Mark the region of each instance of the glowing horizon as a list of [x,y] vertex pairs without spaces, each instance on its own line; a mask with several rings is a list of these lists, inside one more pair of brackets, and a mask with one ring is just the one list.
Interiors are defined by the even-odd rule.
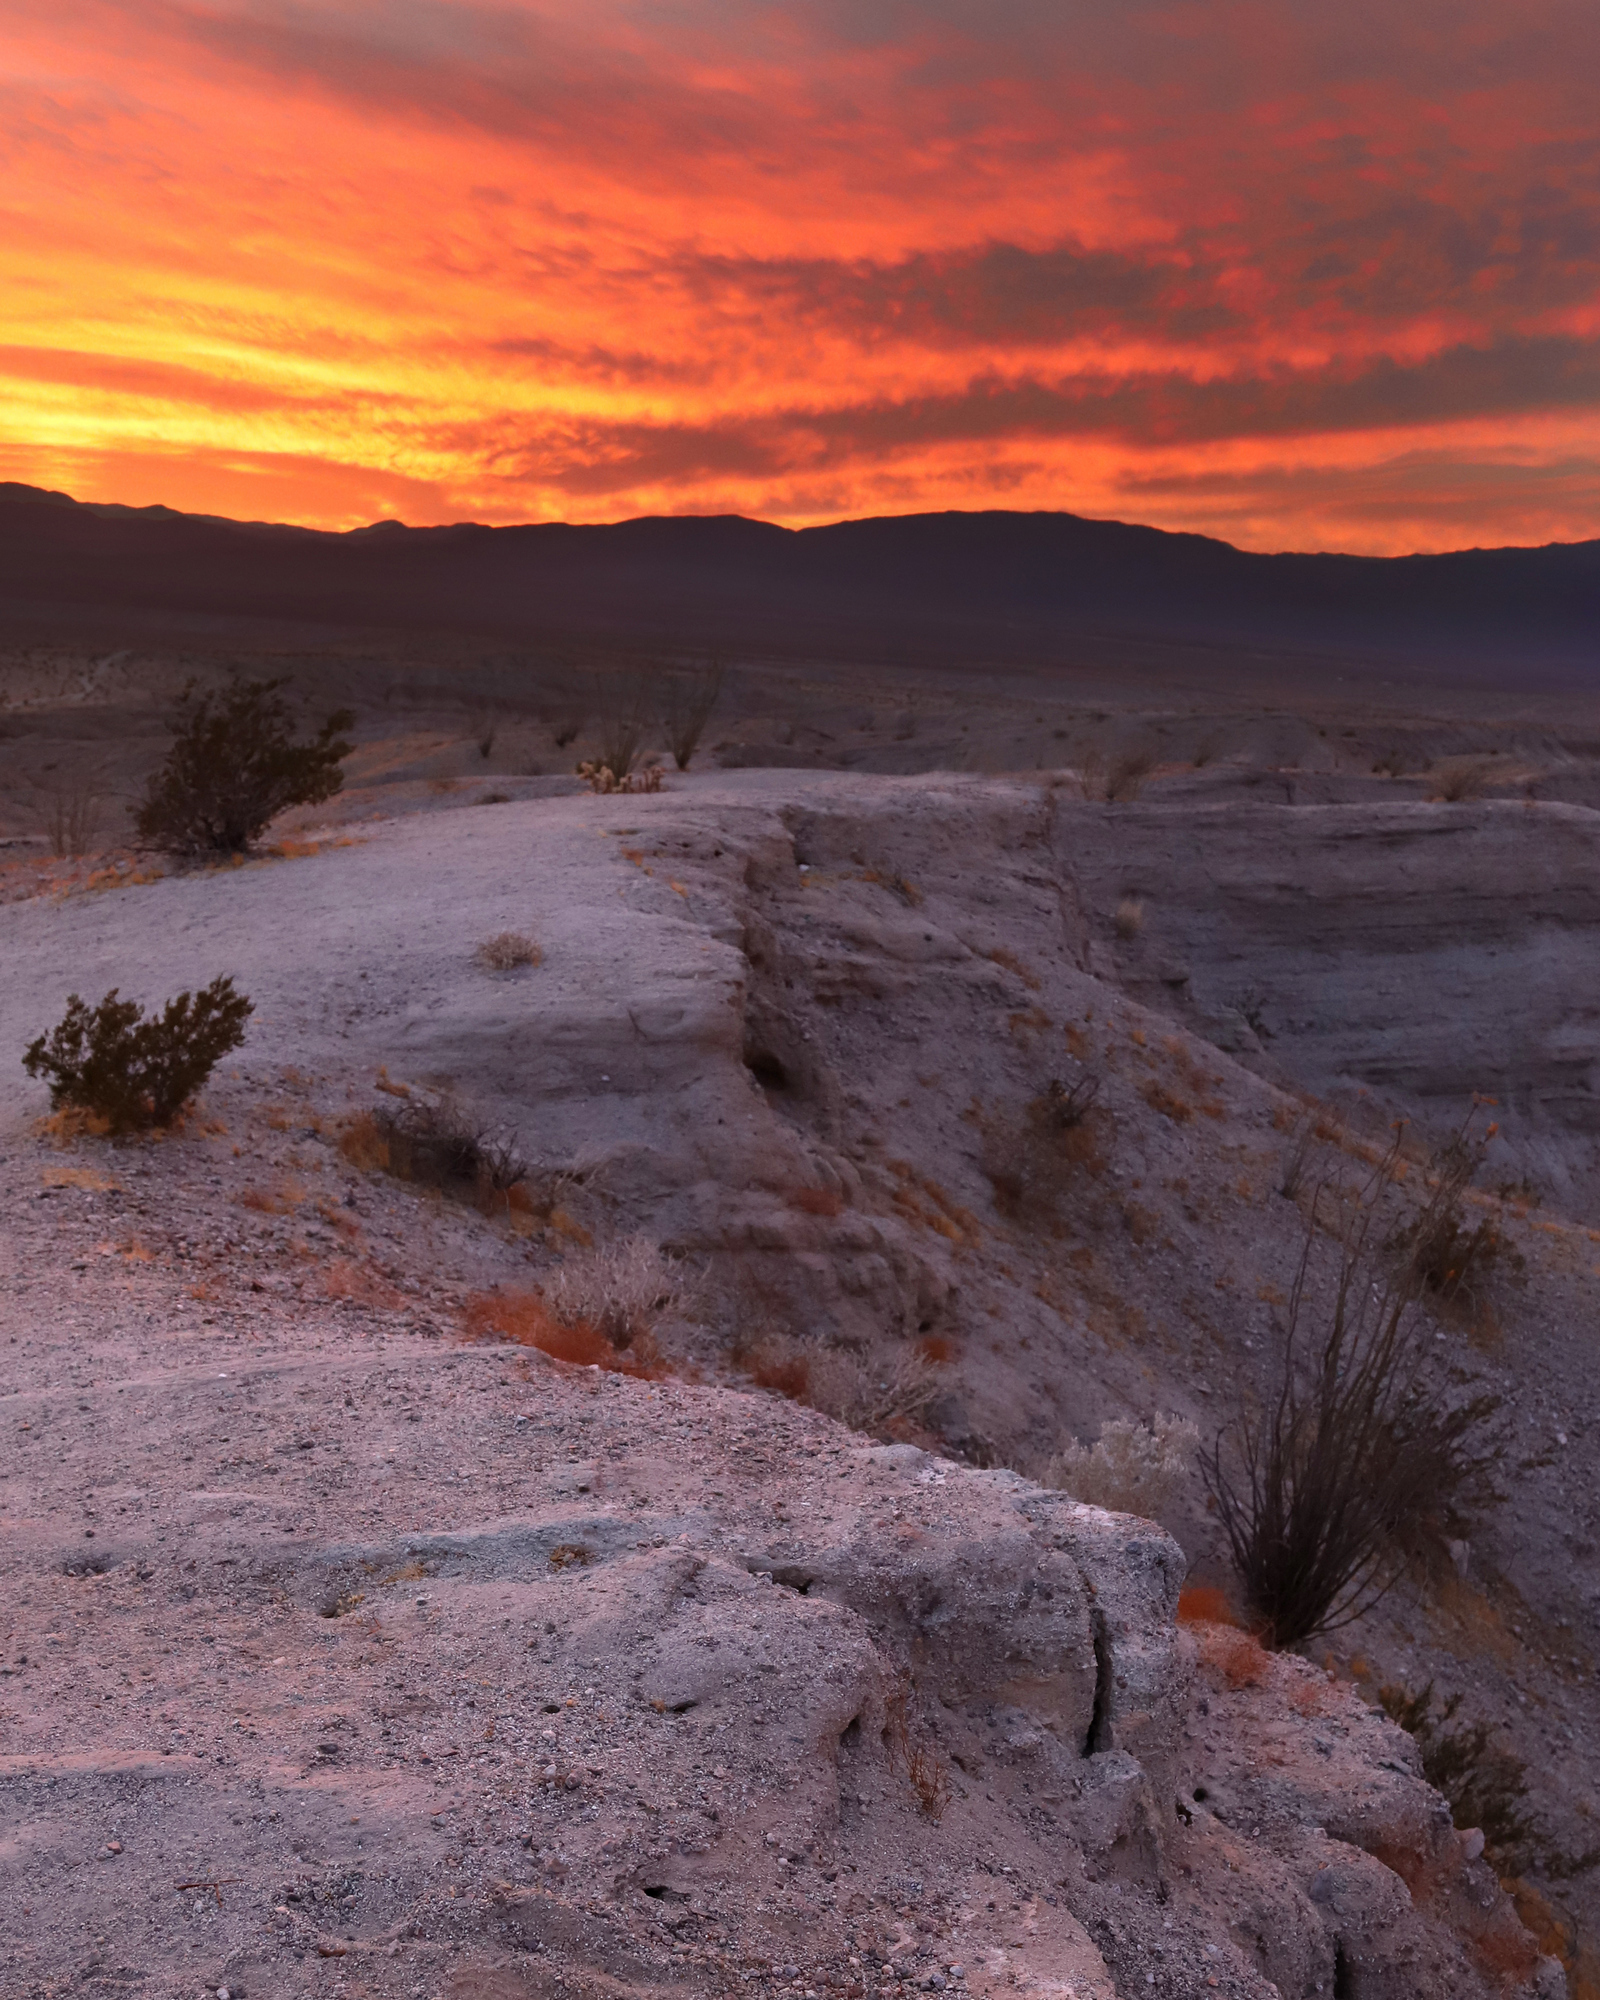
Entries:
[[740,513],[795,526],[862,515],[992,507],[1060,509],[1212,534],[1246,547],[1401,551],[1600,536],[1600,179],[1589,84],[1600,65],[1600,15],[1569,0],[1531,0],[1513,23],[1484,0],[1329,13],[1301,1],[1093,0],[1072,17],[1054,0],[1002,0],[979,15],[948,0],[777,0],[744,8],[613,0],[179,0],[83,0],[67,23],[41,0],[11,0],[0,72],[0,476],[93,499],[322,526]]

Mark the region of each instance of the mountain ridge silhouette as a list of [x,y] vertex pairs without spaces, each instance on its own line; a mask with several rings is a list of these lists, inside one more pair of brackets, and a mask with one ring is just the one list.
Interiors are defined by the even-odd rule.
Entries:
[[346,629],[419,631],[691,649],[916,657],[948,663],[1049,658],[1096,644],[1231,647],[1447,668],[1453,662],[1584,671],[1600,666],[1600,540],[1395,557],[1245,551],[1208,536],[1060,513],[949,512],[877,517],[794,530],[740,516],[647,516],[611,524],[414,527],[386,521],[343,532],[95,502],[12,483],[0,485],[0,615],[11,622],[272,620]]

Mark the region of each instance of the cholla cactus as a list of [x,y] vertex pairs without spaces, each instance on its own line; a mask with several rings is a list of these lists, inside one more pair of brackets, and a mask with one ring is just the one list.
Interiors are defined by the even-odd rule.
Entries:
[[1043,1482],[1087,1503],[1113,1511],[1158,1519],[1192,1466],[1199,1443],[1199,1431],[1192,1422],[1173,1416],[1158,1416],[1151,1425],[1120,1418],[1104,1424],[1098,1442],[1091,1447],[1073,1443],[1050,1462]]

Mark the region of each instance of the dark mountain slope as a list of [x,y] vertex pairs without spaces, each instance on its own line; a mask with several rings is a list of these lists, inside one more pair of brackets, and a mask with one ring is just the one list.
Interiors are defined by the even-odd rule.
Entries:
[[1600,542],[1383,559],[1332,555],[1258,555],[1203,537],[1059,514],[957,513],[874,519],[794,531],[736,517],[643,519],[607,526],[407,528],[390,522],[344,535],[141,509],[91,506],[17,485],[0,487],[0,614],[13,623],[53,618],[277,620],[357,628],[409,628],[521,638],[976,661],[1066,656],[1097,641],[1227,646],[1438,666],[1473,663],[1516,672],[1590,669],[1600,653]]

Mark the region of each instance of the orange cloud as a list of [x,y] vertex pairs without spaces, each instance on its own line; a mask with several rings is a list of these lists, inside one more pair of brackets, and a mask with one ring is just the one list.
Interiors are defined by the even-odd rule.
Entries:
[[1588,80],[1600,65],[1600,14],[1586,3],[1421,0],[1400,12],[1312,7],[1307,0],[1096,0],[1067,14],[1052,0],[780,0],[739,11],[697,0],[667,10],[631,0],[86,0],[72,11],[12,0],[0,94],[0,471],[90,497],[345,526],[389,512],[420,522],[739,511],[790,521],[939,507],[1060,507],[1216,530],[1252,545],[1400,549],[1600,535],[1600,187]]

